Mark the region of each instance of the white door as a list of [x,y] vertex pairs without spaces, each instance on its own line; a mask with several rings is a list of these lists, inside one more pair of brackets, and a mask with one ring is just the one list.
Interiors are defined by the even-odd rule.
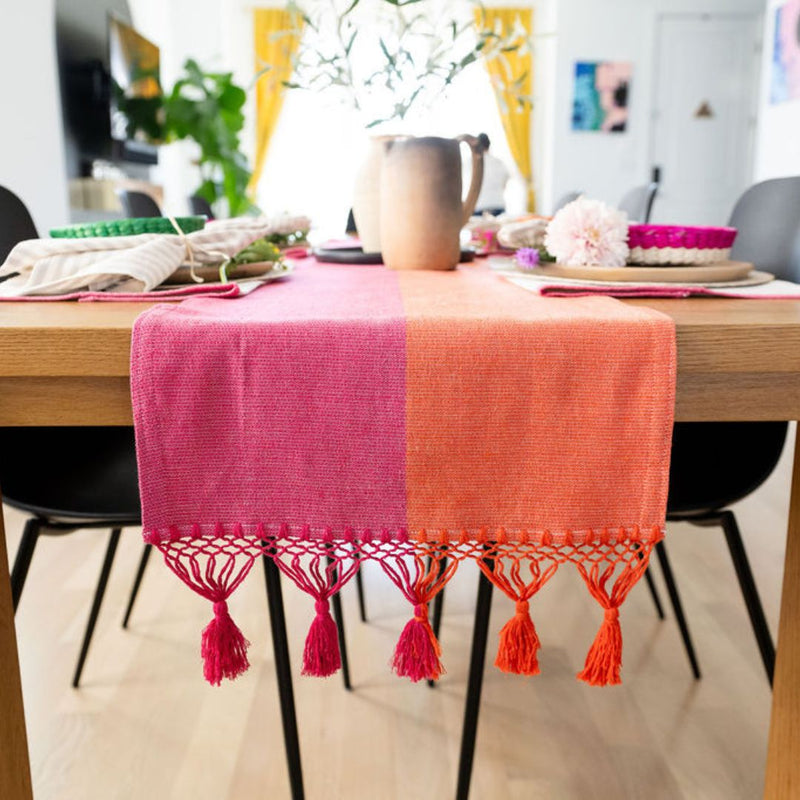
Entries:
[[724,225],[737,198],[751,182],[758,68],[759,24],[756,16],[699,15],[664,15],[658,19],[656,69],[651,156],[653,166],[660,169],[660,190],[653,209],[652,222],[703,225]]

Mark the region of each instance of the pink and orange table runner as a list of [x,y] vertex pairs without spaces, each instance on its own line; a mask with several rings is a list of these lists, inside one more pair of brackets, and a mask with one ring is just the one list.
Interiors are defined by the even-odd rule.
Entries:
[[304,655],[303,673],[328,676],[339,667],[338,644],[327,602],[368,558],[378,562],[414,608],[391,660],[395,671],[414,680],[439,677],[445,661],[427,620],[427,604],[465,561],[473,561],[515,604],[501,633],[496,665],[509,672],[536,674],[539,643],[530,611],[534,594],[566,563],[576,567],[604,614],[580,677],[594,684],[618,683],[622,644],[617,610],[645,568],[652,546],[663,536],[676,369],[674,325],[665,315],[602,297],[556,299],[533,296],[477,266],[462,266],[453,272],[392,272],[382,267],[319,265],[309,258],[290,277],[235,300],[199,298],[149,309],[135,322],[131,374],[145,538],[158,547],[177,576],[214,604],[214,617],[202,636],[205,675],[213,684],[247,669],[246,641],[229,616],[226,601],[263,552],[316,602]]

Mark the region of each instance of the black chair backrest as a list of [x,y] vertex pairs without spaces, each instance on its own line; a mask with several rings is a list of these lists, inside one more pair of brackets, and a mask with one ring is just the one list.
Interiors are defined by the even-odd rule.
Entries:
[[629,223],[647,224],[650,219],[654,202],[658,189],[658,184],[652,181],[651,183],[635,187],[626,193],[618,205],[619,209],[626,212]]
[[0,186],[0,265],[4,262],[10,252],[17,243],[25,240],[38,238],[38,234],[32,218],[25,205],[19,197],[7,188]]
[[192,215],[202,215],[207,217],[207,219],[214,219],[214,212],[209,202],[204,198],[197,195],[191,195],[189,198],[189,203]]
[[800,206],[800,175],[763,181],[752,186],[738,199],[728,223],[739,230],[730,257],[735,260],[751,262],[759,269],[767,271],[783,279],[800,282]]
[[131,218],[154,217],[159,217],[163,216],[161,210],[155,200],[149,195],[143,192],[122,189],[117,191],[118,197],[122,205],[125,215]]

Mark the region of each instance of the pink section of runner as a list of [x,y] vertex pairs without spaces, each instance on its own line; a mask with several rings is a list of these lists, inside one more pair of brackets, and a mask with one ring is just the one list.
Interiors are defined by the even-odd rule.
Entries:
[[[197,298],[176,306],[157,306],[145,312],[135,323],[132,351],[132,393],[139,455],[145,531],[177,526],[183,534],[195,523],[206,533],[216,524],[237,522],[252,532],[256,525],[307,524],[317,536],[330,527],[340,531],[349,527],[398,530],[406,528],[405,463],[405,322],[395,273],[347,266],[324,267],[303,261],[289,282],[271,285],[235,302]],[[351,270],[359,270],[359,280],[352,281]],[[237,519],[230,518],[232,508],[237,509]]]

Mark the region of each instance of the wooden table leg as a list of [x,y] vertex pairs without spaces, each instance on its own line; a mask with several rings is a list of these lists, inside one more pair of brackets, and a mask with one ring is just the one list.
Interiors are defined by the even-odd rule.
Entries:
[[32,800],[32,788],[16,638],[2,509],[0,507],[0,797],[4,800]]
[[800,424],[796,436],[784,573],[778,638],[764,798],[768,800],[796,800],[800,795]]

